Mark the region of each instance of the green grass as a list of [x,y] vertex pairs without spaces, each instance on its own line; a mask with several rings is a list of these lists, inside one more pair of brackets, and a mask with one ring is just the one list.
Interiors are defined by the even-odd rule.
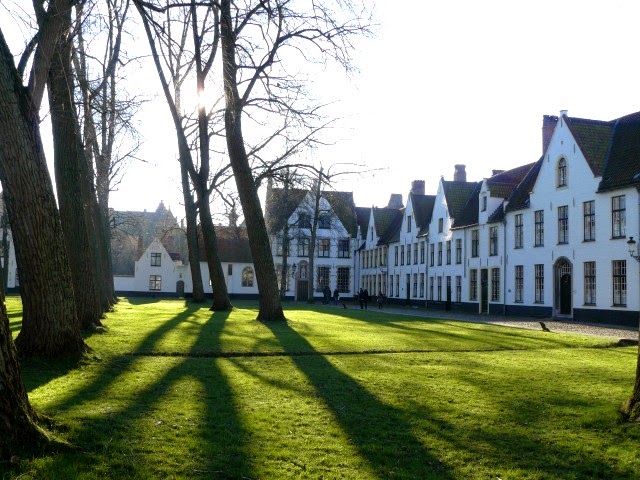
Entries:
[[[256,304],[244,303],[231,313],[214,313],[179,301],[122,300],[105,321],[107,332],[86,338],[93,351],[80,365],[30,360],[23,365],[25,383],[34,407],[55,419],[54,434],[76,446],[73,450],[23,461],[12,469],[0,463],[1,478],[39,479],[76,478],[209,478],[482,479],[581,479],[640,478],[640,426],[620,424],[617,410],[632,389],[637,348],[609,348],[611,340],[386,314],[288,304],[288,323],[256,323]],[[14,334],[20,329],[20,300],[10,297],[8,306]]]

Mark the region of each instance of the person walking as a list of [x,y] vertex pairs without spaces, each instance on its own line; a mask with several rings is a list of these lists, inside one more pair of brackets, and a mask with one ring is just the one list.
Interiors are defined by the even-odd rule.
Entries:
[[360,307],[360,309],[363,309],[364,307],[364,292],[362,288],[360,288],[358,295],[358,299]]
[[379,292],[377,297],[377,301],[378,309],[382,309],[384,297],[382,292]]
[[339,293],[337,287],[335,290],[334,288],[333,297],[334,305],[338,306],[339,297]]
[[369,300],[369,294],[367,289],[365,288],[363,292],[363,297],[364,309],[367,309],[368,304]]

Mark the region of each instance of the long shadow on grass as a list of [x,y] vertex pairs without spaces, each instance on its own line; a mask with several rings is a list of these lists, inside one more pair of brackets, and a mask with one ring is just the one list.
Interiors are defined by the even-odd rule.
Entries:
[[383,403],[352,378],[339,370],[321,354],[300,356],[296,354],[300,351],[300,346],[311,352],[315,351],[311,344],[302,336],[285,323],[264,322],[280,343],[284,351],[290,354],[293,362],[312,384],[317,394],[328,407],[346,434],[379,479],[394,476],[401,478],[441,479],[445,480],[454,478],[448,468],[430,453],[425,448],[412,432],[412,428],[401,411]]
[[[161,477],[171,475],[184,478],[252,478],[251,464],[245,453],[246,434],[238,417],[233,393],[223,372],[219,367],[219,360],[198,357],[203,350],[220,350],[220,336],[229,313],[214,313],[202,326],[195,342],[185,356],[177,359],[159,359],[152,355],[155,360],[143,366],[148,375],[153,374],[147,368],[160,368],[168,362],[174,365],[148,384],[131,393],[126,405],[96,416],[88,415],[83,418],[83,426],[71,440],[74,444],[88,446],[98,458],[103,455],[109,458],[101,459],[108,470],[107,475],[112,478],[133,477]],[[111,363],[93,383],[63,402],[62,408],[93,401],[106,394],[109,387],[123,381],[124,369],[114,369]],[[187,310],[162,326],[162,332],[191,315]],[[150,467],[143,457],[148,454],[162,458],[163,465]],[[140,345],[139,352],[151,347],[152,338],[159,339],[157,330]],[[120,363],[145,362],[140,356],[129,355]],[[90,457],[82,456],[75,461],[90,469]],[[195,388],[193,393],[182,389],[194,379],[200,388]],[[62,469],[71,459],[64,457],[54,460]],[[175,417],[175,404],[184,405]],[[122,400],[127,394],[120,393],[114,401]]]

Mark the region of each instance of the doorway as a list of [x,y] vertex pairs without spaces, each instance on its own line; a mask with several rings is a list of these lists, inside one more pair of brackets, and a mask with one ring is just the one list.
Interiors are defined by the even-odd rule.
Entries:
[[481,287],[480,310],[480,314],[489,314],[488,289],[488,269],[481,269]]
[[562,257],[556,262],[554,270],[554,280],[555,284],[554,289],[554,313],[556,317],[571,318],[572,316],[572,264],[566,257]]

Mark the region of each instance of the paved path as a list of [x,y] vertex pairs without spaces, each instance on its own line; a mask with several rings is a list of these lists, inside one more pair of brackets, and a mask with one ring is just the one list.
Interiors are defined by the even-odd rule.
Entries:
[[[540,318],[494,315],[479,315],[457,312],[449,312],[438,310],[429,310],[418,307],[407,307],[385,306],[381,310],[396,314],[426,317],[477,323],[482,323],[537,330],[541,330],[540,320],[544,322],[545,326],[553,332],[573,333],[619,339],[624,339],[638,341],[639,337],[638,329],[624,326],[587,323],[580,323],[573,321],[559,321],[548,318]],[[369,306],[371,310],[379,311],[376,304]],[[348,308],[358,308],[356,304]]]

